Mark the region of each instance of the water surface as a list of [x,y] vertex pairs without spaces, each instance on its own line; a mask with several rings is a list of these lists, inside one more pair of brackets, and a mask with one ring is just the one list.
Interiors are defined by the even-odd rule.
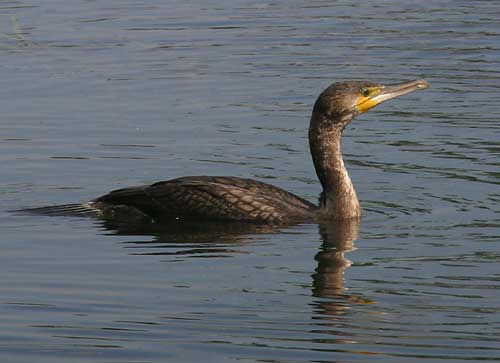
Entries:
[[[233,362],[447,362],[500,361],[499,153],[500,9],[497,1],[357,1],[188,2],[138,1],[79,2],[14,0],[0,2],[1,107],[0,140],[0,227],[1,235],[0,276],[0,359],[5,362]],[[356,119],[346,132],[343,144],[346,162],[365,212],[361,225],[298,225],[278,230],[232,226],[216,229],[197,226],[135,231],[85,219],[13,215],[7,210],[91,199],[112,189],[187,175],[233,175],[267,181],[315,202],[320,190],[308,152],[307,130],[311,107],[319,92],[335,80],[366,79],[387,83],[425,77],[433,88],[390,102]]]

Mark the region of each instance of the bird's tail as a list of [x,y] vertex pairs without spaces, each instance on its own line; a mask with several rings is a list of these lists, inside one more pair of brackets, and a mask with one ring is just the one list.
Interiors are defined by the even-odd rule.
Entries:
[[102,212],[99,208],[95,207],[93,202],[85,202],[87,203],[73,204],[69,204],[49,206],[40,207],[34,208],[30,208],[11,211],[15,213],[26,214],[52,215],[55,216],[89,216],[98,217],[102,215]]

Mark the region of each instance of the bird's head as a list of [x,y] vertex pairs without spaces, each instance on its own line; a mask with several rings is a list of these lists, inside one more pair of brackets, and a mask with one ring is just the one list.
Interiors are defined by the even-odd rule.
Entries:
[[337,123],[344,127],[356,116],[367,111],[381,103],[387,100],[398,97],[413,91],[420,89],[424,89],[429,86],[428,82],[424,80],[415,80],[399,84],[383,85],[367,81],[351,81],[335,83],[323,91],[316,101],[312,112],[322,119]]

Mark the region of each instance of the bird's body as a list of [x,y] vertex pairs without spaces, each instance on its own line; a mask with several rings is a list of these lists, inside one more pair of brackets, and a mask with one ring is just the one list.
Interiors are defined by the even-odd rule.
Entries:
[[346,219],[359,218],[361,214],[361,207],[343,161],[341,151],[341,137],[345,128],[355,116],[366,111],[384,101],[428,86],[426,81],[414,81],[392,86],[384,86],[370,82],[354,81],[333,84],[322,93],[315,102],[309,128],[309,142],[315,169],[323,189],[321,194],[319,206],[277,187],[263,182],[235,177],[196,176],[184,177],[142,186],[125,188],[113,191],[87,203],[35,208],[28,211],[50,214],[92,215],[109,220],[130,220],[161,223],[165,221],[182,220],[210,220],[248,222],[264,224],[280,224],[317,219]]
[[281,223],[287,220],[299,220],[313,216],[317,206],[280,188],[263,182],[235,177],[213,176],[189,176],[156,183],[150,185],[120,189],[111,192],[94,200],[93,205],[108,215],[115,213],[117,207],[122,208],[126,206],[137,210],[157,221],[172,219],[196,219],[229,220],[262,223]]

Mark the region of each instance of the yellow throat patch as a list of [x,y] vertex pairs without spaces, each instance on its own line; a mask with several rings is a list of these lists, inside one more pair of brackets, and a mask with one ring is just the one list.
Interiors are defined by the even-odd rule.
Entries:
[[356,102],[356,106],[360,113],[363,113],[369,110],[379,104],[383,100],[378,100],[373,98],[381,92],[383,87],[368,87],[363,89],[361,94],[359,98]]

